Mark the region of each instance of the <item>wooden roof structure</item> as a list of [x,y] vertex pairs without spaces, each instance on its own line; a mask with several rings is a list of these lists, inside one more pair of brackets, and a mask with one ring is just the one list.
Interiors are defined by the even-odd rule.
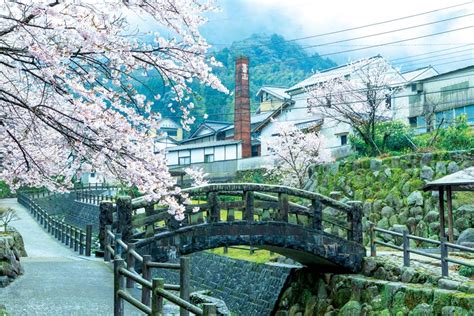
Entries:
[[433,181],[427,183],[422,190],[427,191],[439,191],[439,206],[440,228],[440,238],[446,238],[445,233],[444,201],[445,202],[444,196],[446,191],[446,196],[448,212],[448,232],[449,242],[454,243],[453,224],[452,191],[470,191],[474,192],[474,167],[469,167]]

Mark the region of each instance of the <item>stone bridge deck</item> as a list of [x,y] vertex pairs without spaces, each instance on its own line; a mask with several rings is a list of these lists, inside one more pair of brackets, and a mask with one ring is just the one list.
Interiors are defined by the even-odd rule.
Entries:
[[100,260],[79,256],[68,248],[64,247],[43,230],[34,220],[23,206],[19,205],[15,199],[2,199],[0,203],[0,207],[11,207],[17,210],[20,220],[11,223],[23,236],[28,257],[22,258],[21,261],[26,273],[5,288],[0,288],[0,304],[4,304],[8,310],[14,315],[113,315],[113,274],[108,266]]

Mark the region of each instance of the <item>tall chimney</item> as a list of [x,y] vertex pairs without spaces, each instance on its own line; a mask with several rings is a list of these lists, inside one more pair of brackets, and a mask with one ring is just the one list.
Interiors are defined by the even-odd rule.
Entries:
[[248,70],[249,61],[247,56],[239,56],[236,61],[235,95],[234,120],[234,140],[242,140],[242,158],[246,158],[251,157],[251,141],[250,118],[250,109],[249,86],[249,75]]

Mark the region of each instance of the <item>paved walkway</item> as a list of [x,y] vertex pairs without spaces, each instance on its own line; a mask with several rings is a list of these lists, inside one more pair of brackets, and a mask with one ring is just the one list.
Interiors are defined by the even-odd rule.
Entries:
[[13,315],[113,315],[113,274],[110,268],[101,260],[79,256],[75,253],[55,240],[40,227],[23,206],[19,205],[15,199],[4,199],[0,201],[0,206],[8,206],[17,210],[20,220],[11,223],[23,236],[28,257],[22,258],[21,262],[25,269],[25,274],[5,288],[0,288],[0,304],[4,304]]

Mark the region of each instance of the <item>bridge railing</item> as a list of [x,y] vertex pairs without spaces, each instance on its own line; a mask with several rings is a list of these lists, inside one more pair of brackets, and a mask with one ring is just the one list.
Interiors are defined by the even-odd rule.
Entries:
[[189,196],[193,203],[185,205],[184,220],[176,221],[164,205],[155,205],[147,201],[146,197],[134,199],[124,208],[131,210],[144,208],[146,215],[132,220],[129,227],[140,228],[143,232],[133,236],[139,238],[155,233],[155,227],[157,223],[166,223],[167,228],[179,227],[207,222],[212,223],[223,221],[229,222],[243,220],[250,222],[259,221],[280,221],[299,225],[316,230],[327,230],[339,236],[358,243],[362,243],[361,205],[357,202],[343,203],[317,193],[283,186],[256,184],[211,184],[203,186],[183,189],[182,193]]
[[[412,253],[433,259],[439,260],[441,264],[441,268],[442,276],[448,277],[449,272],[449,262],[474,268],[474,264],[467,262],[449,258],[449,249],[454,249],[474,253],[474,248],[468,247],[447,242],[446,237],[442,237],[440,241],[412,235],[405,231],[402,233],[388,230],[376,227],[375,224],[370,222],[369,227],[371,257],[375,257],[377,253],[376,246],[379,245],[393,249],[403,251],[403,262],[404,266],[410,266],[410,253]],[[410,240],[419,241],[439,246],[440,255],[431,253],[410,247]],[[377,233],[390,235],[402,239],[401,246],[394,245],[377,239]]]
[[80,254],[80,255],[91,256],[92,240],[92,224],[86,225],[86,229],[84,230],[64,222],[50,215],[30,197],[24,192],[20,192],[17,196],[18,202],[30,211],[34,219],[50,234],[64,244]]
[[107,200],[116,203],[116,195],[114,191],[118,191],[121,187],[116,185],[112,185],[107,183],[96,183],[94,184],[82,185],[78,186],[71,190],[71,191],[75,193],[75,200],[80,202],[97,205],[101,202]]
[[[190,277],[190,267],[189,258],[181,256],[179,264],[171,263],[167,263],[153,262],[150,255],[141,255],[136,251],[133,243],[125,243],[120,233],[113,233],[110,225],[106,226],[106,241],[104,257],[104,261],[110,261],[113,257],[114,267],[114,316],[124,316],[124,310],[123,302],[126,301],[147,315],[162,315],[163,311],[163,298],[180,307],[180,316],[188,316],[190,312],[196,315],[216,315],[216,306],[213,304],[204,304],[202,309],[195,305],[189,303],[190,289],[189,281]],[[152,269],[172,269],[180,271],[180,285],[165,284],[163,278],[152,278]],[[141,285],[141,300],[136,298],[125,289],[134,287],[134,283]],[[135,269],[138,262],[141,267],[141,276]],[[180,295],[178,296],[169,291],[179,291]]]

